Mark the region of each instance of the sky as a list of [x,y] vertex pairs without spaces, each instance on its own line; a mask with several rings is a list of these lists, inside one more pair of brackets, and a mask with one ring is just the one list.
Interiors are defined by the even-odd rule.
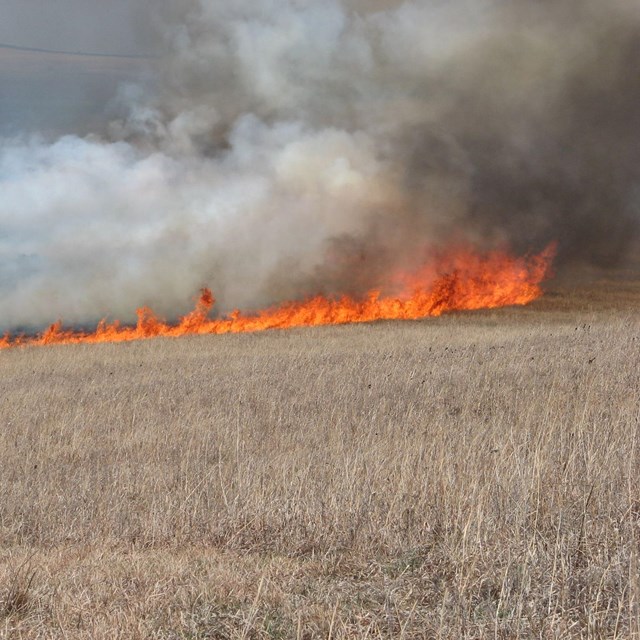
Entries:
[[37,48],[142,54],[148,51],[149,41],[144,39],[144,24],[152,3],[148,0],[110,0],[101,2],[96,0],[0,0],[0,43],[5,43]]
[[[60,135],[71,132],[87,133],[98,126],[109,103],[121,83],[137,80],[146,67],[142,61],[112,58],[73,57],[0,48],[0,135],[11,135],[18,132],[33,131],[51,135]],[[0,44],[57,51],[116,54],[121,55],[146,55],[152,50],[150,31],[151,0],[111,0],[104,2],[81,0],[0,0]]]

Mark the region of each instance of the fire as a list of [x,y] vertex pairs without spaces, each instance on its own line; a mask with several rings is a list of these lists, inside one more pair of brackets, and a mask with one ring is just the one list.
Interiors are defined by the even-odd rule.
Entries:
[[556,248],[552,245],[538,255],[518,258],[501,251],[480,254],[468,249],[449,253],[413,272],[398,273],[389,281],[394,293],[383,294],[383,289],[371,290],[362,300],[347,296],[337,298],[317,296],[301,301],[288,302],[250,314],[234,311],[228,316],[216,319],[208,317],[216,302],[210,290],[203,289],[194,309],[176,324],[164,323],[148,306],[138,309],[136,327],[101,321],[93,332],[89,333],[64,328],[59,320],[40,335],[28,337],[7,335],[0,339],[0,349],[26,345],[85,344],[132,341],[156,337],[253,332],[274,329],[369,322],[380,320],[410,320],[439,315],[448,311],[487,309],[513,305],[525,305],[542,296],[541,282],[549,275]]

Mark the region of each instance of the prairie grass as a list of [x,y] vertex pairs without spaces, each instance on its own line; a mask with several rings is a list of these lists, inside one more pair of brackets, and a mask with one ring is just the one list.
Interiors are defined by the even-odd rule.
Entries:
[[610,283],[598,294],[554,294],[530,308],[455,315],[432,320],[109,345],[20,349],[0,353],[0,638],[632,638],[640,635],[640,324],[638,295]]

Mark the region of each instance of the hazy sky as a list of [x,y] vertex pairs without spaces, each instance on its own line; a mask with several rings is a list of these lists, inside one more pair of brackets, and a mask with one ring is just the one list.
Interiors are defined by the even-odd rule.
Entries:
[[[51,55],[39,52],[23,52],[0,47],[0,135],[11,135],[24,131],[35,131],[55,135],[72,132],[89,132],[99,126],[110,101],[121,83],[138,79],[145,65],[143,61],[133,59]],[[0,44],[60,51],[137,55],[150,53],[152,49],[153,18],[159,5],[157,0],[0,0]]]
[[153,0],[0,0],[0,42],[31,47],[72,50],[82,50],[120,53],[124,52],[143,53],[148,50],[149,42],[144,33],[144,26],[148,23]]

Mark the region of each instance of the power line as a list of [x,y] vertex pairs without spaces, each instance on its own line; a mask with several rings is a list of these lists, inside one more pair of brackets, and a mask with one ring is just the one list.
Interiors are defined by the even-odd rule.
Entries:
[[85,57],[113,58],[132,59],[153,59],[159,57],[154,55],[136,54],[123,54],[99,52],[74,51],[54,50],[42,48],[29,47],[0,43],[0,49],[4,49],[36,53]]

